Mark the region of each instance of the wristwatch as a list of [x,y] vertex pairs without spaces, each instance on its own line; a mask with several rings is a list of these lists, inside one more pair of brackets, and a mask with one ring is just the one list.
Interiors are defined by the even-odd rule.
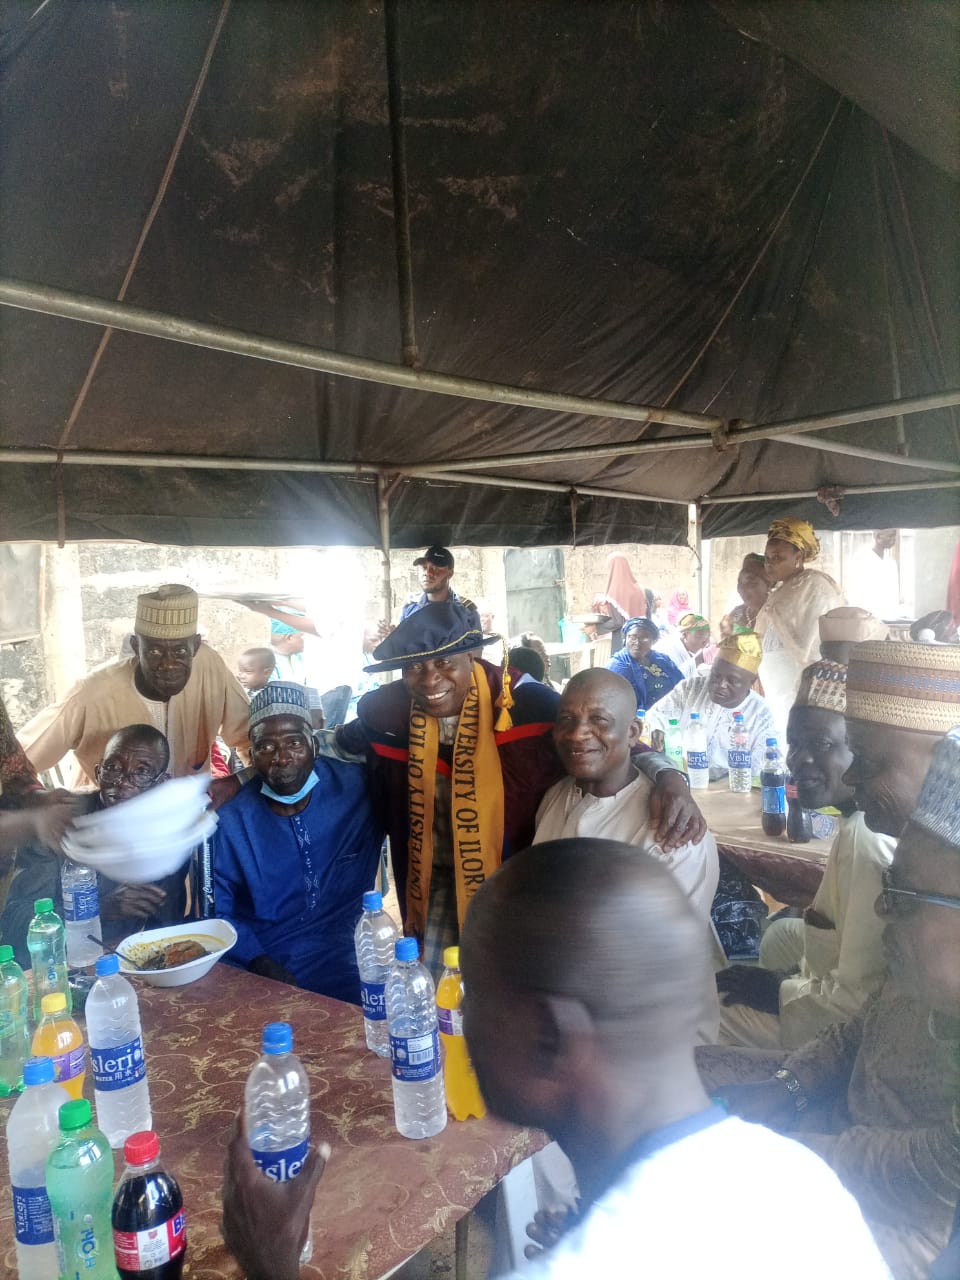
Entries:
[[808,1100],[800,1083],[796,1076],[784,1067],[774,1072],[774,1078],[783,1084],[793,1100],[796,1112],[802,1112],[808,1107]]

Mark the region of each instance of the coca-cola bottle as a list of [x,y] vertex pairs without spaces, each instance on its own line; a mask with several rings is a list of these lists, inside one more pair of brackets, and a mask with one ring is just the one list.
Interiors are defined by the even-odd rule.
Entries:
[[180,1280],[186,1253],[186,1230],[182,1196],[178,1184],[159,1161],[160,1145],[157,1134],[151,1130],[132,1134],[123,1145],[127,1166],[115,1193],[112,1210],[112,1223],[116,1264],[121,1280]]

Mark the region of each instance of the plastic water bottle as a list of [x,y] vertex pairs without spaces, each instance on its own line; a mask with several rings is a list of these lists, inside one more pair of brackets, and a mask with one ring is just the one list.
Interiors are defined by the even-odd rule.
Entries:
[[20,1090],[23,1065],[31,1053],[28,1015],[28,984],[22,969],[15,961],[13,948],[8,945],[0,946],[0,1096],[7,1096]]
[[683,751],[679,720],[675,718],[671,718],[664,736],[665,744],[664,753],[679,771],[683,771]]
[[41,1015],[41,1002],[44,995],[62,991],[66,999],[66,1009],[68,1013],[72,1012],[72,993],[69,986],[67,969],[64,925],[62,920],[54,911],[52,898],[42,898],[34,902],[35,915],[28,926],[27,943],[31,958],[34,994],[34,1021],[39,1022]]
[[[293,1052],[292,1027],[284,1021],[266,1024],[262,1036],[262,1053],[247,1078],[244,1100],[247,1138],[255,1162],[272,1182],[285,1182],[298,1175],[308,1154],[310,1141],[309,1083],[302,1064]],[[312,1255],[312,1243],[309,1234],[299,1261],[306,1264]]]
[[485,1116],[486,1109],[463,1033],[461,1007],[463,996],[463,989],[458,946],[445,948],[443,955],[444,968],[437,990],[437,1009],[440,1037],[444,1052],[444,1083],[447,1106],[450,1113],[458,1121]]
[[684,739],[688,780],[691,789],[706,789],[709,784],[709,763],[706,734],[698,713],[691,713],[690,720]]
[[154,1131],[146,1131],[131,1135],[124,1144],[126,1168],[115,1193],[112,1209],[114,1252],[121,1280],[178,1280],[182,1274],[186,1251],[186,1218],[181,1191],[177,1183],[160,1162],[160,1140]]
[[395,944],[395,962],[387,979],[386,999],[392,1058],[392,1082],[396,1126],[402,1136],[417,1139],[434,1136],[446,1127],[447,1112],[441,1063],[434,983],[428,971],[418,960],[419,950],[416,939],[401,936]]
[[119,959],[115,953],[101,957],[96,963],[97,979],[87,997],[85,1013],[95,1094],[97,1122],[113,1148],[120,1148],[131,1134],[152,1129],[152,1116],[137,994],[128,980],[119,973]]
[[111,1219],[114,1170],[114,1157],[105,1136],[93,1125],[90,1103],[82,1098],[69,1101],[59,1109],[60,1139],[47,1160],[47,1188],[53,1219],[61,1277],[66,1280],[119,1280],[114,1258]]
[[761,777],[761,794],[762,828],[766,835],[774,837],[783,835],[786,828],[786,801],[785,790],[786,774],[776,737],[767,737],[765,759]]
[[808,843],[812,837],[812,817],[810,811],[804,808],[799,800],[797,784],[789,773],[786,778],[786,785],[787,815],[786,830],[789,841],[796,843]]
[[46,1164],[49,1155],[59,1140],[59,1108],[70,1099],[65,1090],[54,1082],[54,1068],[50,1057],[29,1058],[23,1068],[24,1092],[15,1104],[8,1119],[6,1133],[16,1241],[16,1251],[19,1280],[58,1280],[59,1270],[50,1205],[46,1188]]
[[392,919],[382,906],[382,894],[378,891],[370,891],[363,894],[363,913],[355,929],[355,946],[360,979],[365,1033],[367,1047],[379,1056],[385,1058],[390,1058],[389,1030],[386,1018],[385,984],[393,959],[397,931]]
[[91,940],[89,936],[102,937],[99,909],[99,891],[97,875],[93,869],[66,859],[61,870],[61,880],[67,963],[71,968],[84,968],[94,964],[103,953],[102,947]]
[[81,1098],[86,1071],[86,1058],[83,1034],[67,1010],[65,998],[59,991],[43,996],[41,1021],[34,1034],[31,1048],[34,1056],[49,1056],[53,1061],[55,1078],[73,1100]]
[[729,790],[734,793],[747,794],[752,790],[752,754],[742,712],[735,712],[729,733],[728,746],[728,776]]

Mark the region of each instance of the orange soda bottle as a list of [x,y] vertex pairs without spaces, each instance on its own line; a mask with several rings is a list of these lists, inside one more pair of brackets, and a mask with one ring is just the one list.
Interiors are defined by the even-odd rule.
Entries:
[[81,1099],[86,1069],[86,1056],[83,1035],[78,1025],[67,1011],[65,995],[59,991],[45,995],[41,1002],[42,1018],[33,1036],[32,1045],[32,1055],[50,1057],[54,1064],[55,1079],[73,1099]]
[[485,1116],[486,1110],[475,1072],[471,1063],[463,1033],[460,1008],[463,996],[463,987],[459,964],[459,947],[448,947],[443,951],[444,970],[437,988],[437,1007],[440,1036],[445,1051],[444,1076],[446,1099],[449,1112],[457,1120]]

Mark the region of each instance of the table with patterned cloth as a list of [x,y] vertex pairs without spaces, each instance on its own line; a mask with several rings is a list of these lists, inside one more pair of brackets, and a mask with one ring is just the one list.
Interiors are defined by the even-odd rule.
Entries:
[[811,839],[807,844],[794,844],[785,837],[769,837],[762,830],[759,790],[743,794],[730,792],[726,778],[710,784],[707,790],[694,792],[694,796],[717,842],[718,849],[748,880],[780,902],[793,906],[804,907],[810,904],[819,886],[833,839]]
[[[333,1151],[319,1187],[312,1217],[313,1261],[301,1274],[316,1279],[381,1277],[461,1218],[516,1165],[544,1144],[545,1136],[488,1117],[461,1123],[453,1121],[434,1139],[414,1141],[400,1137],[394,1126],[389,1064],[366,1050],[360,1009],[257,977],[221,962],[196,984],[165,990],[138,982],[154,1122],[162,1144],[162,1159],[181,1185],[187,1214],[188,1248],[185,1276],[192,1280],[214,1280],[239,1274],[220,1237],[222,1169],[226,1144],[241,1101],[245,1079],[258,1054],[262,1026],[269,1021],[286,1020],[293,1026],[295,1046],[310,1079],[313,1139],[329,1141]],[[11,1194],[5,1166],[0,1209],[0,1274],[15,1275]],[[0,1123],[5,1127],[12,1101],[0,1100]],[[83,1092],[93,1098],[89,1070]],[[118,1153],[117,1177],[124,1166]]]

